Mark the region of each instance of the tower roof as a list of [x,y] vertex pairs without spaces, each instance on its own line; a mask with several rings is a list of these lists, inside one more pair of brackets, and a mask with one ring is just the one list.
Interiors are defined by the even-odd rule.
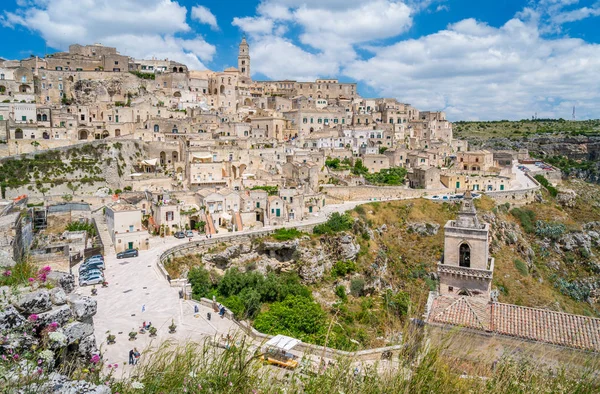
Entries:
[[463,198],[456,222],[456,227],[473,228],[481,228],[481,226],[478,219],[476,210],[471,192],[467,190],[464,195]]

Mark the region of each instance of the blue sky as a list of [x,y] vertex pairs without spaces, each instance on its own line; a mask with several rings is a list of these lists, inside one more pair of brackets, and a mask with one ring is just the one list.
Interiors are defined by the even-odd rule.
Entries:
[[237,46],[242,35],[246,34],[251,47],[253,79],[313,79],[319,77],[336,77],[343,81],[356,81],[363,97],[393,97],[423,109],[446,111],[450,119],[519,119],[533,116],[570,118],[573,106],[577,108],[577,118],[600,118],[600,0],[493,0],[247,0],[237,1],[203,0],[2,0],[3,9],[0,13],[0,34],[4,38],[0,57],[15,59],[67,49],[70,43],[90,44],[96,42],[117,47],[120,52],[137,58],[154,56],[182,61],[191,68],[219,70],[236,65]]

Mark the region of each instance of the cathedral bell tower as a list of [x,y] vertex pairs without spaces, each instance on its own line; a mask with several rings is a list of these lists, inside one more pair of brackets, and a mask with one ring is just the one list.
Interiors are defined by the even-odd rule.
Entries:
[[242,77],[250,78],[250,61],[249,46],[246,40],[245,35],[239,45],[238,66],[238,70]]
[[438,265],[438,273],[440,281],[440,294],[444,295],[449,294],[489,297],[493,272],[494,259],[489,257],[489,224],[479,222],[471,193],[467,191],[464,196],[457,219],[448,221],[444,228],[445,235],[443,260]]

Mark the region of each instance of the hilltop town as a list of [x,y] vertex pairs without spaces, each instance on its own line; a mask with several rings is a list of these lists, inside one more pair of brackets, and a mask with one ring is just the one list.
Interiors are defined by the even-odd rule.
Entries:
[[[471,147],[467,138],[456,139],[444,112],[414,107],[393,98],[363,98],[355,84],[334,79],[262,81],[251,78],[251,48],[244,37],[239,45],[238,65],[221,71],[191,70],[184,64],[168,59],[135,59],[102,44],[69,46],[69,51],[18,60],[0,60],[0,267],[4,267],[0,295],[0,330],[8,332],[31,324],[39,332],[50,327],[65,337],[53,349],[64,347],[63,358],[85,367],[88,358],[111,366],[122,360],[131,341],[144,351],[156,341],[172,338],[179,344],[211,338],[210,347],[259,350],[266,344],[277,352],[260,355],[266,363],[313,374],[327,363],[347,361],[356,379],[364,371],[397,371],[419,365],[430,344],[443,344],[450,329],[459,327],[465,336],[453,341],[449,352],[465,370],[474,371],[480,357],[491,375],[502,357],[513,356],[515,346],[551,369],[571,358],[578,373],[600,352],[598,269],[600,203],[591,184],[564,182],[564,162],[553,150],[545,163],[538,152],[495,145]],[[163,373],[137,375],[132,349],[126,374],[145,380]],[[47,345],[40,335],[34,348]],[[533,297],[520,296],[524,291],[537,292]],[[0,362],[0,371],[15,371]]]

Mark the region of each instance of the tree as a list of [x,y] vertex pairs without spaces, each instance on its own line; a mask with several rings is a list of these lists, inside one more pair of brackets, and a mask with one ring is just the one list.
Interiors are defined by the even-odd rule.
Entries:
[[364,166],[364,165],[362,161],[363,160],[357,159],[351,171],[355,175],[364,175],[369,173],[368,168]]
[[194,267],[189,271],[188,275],[188,279],[192,287],[192,297],[198,300],[203,297],[207,296],[213,285],[211,279],[210,274],[205,268],[201,267]]
[[204,232],[205,230],[206,222],[204,221],[199,221],[195,223],[195,229],[199,231],[200,232]]
[[326,158],[325,165],[328,167],[335,170],[335,169],[339,169],[340,165],[340,160],[337,158],[333,158],[335,159],[328,158],[327,160]]

